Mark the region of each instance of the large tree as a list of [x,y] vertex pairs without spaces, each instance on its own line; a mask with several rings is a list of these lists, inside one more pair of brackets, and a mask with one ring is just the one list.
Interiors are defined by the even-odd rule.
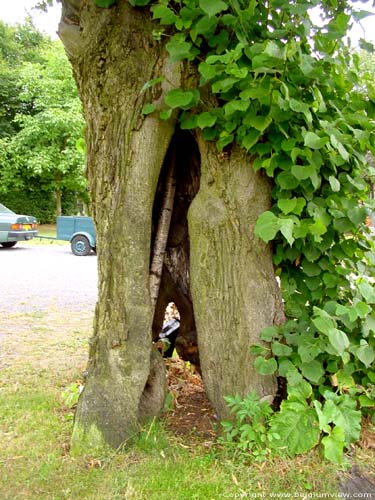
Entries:
[[[351,19],[347,4],[337,10],[328,2],[322,3],[327,22],[323,29],[314,31],[307,10],[317,2],[267,2],[193,0],[155,2],[150,11],[147,0],[64,0],[59,33],[72,64],[82,100],[87,127],[87,168],[93,213],[98,235],[99,295],[90,350],[88,378],[77,409],[73,437],[73,447],[118,446],[145,420],[160,413],[166,392],[163,360],[152,344],[161,326],[165,304],[174,299],[181,313],[180,354],[187,360],[195,348],[194,362],[200,365],[207,393],[220,418],[228,414],[223,397],[232,393],[244,396],[252,389],[271,401],[276,391],[275,368],[297,388],[292,397],[309,399],[313,390],[307,380],[323,390],[332,375],[341,372],[349,360],[346,311],[334,314],[334,307],[345,307],[348,294],[344,271],[334,278],[334,268],[345,261],[344,249],[352,244],[347,235],[358,235],[365,214],[357,199],[365,196],[365,186],[361,179],[366,149],[371,135],[364,103],[353,93],[350,102],[345,95],[356,89],[355,70],[344,82],[342,68],[349,60],[348,51],[340,52],[337,38],[343,36]],[[283,327],[284,314],[268,240],[275,239],[275,263],[279,266],[289,320]],[[317,415],[306,403],[298,402],[308,429],[314,428]],[[280,364],[266,354],[268,348],[261,344],[250,349],[261,337],[270,342]],[[373,353],[365,339],[357,348],[367,352],[366,367]],[[170,223],[167,215],[175,199]],[[340,222],[329,227],[335,216]]]

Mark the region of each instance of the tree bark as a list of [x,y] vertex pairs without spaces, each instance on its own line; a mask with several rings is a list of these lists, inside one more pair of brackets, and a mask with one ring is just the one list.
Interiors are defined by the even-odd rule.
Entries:
[[271,191],[268,179],[262,173],[253,171],[251,159],[246,153],[235,148],[227,155],[217,151],[215,144],[204,142],[200,136],[198,140],[201,157],[201,172],[200,189],[189,210],[190,255],[191,263],[191,286],[198,337],[199,353],[204,382],[208,396],[220,418],[229,416],[223,397],[237,394],[243,397],[255,389],[261,397],[268,397],[272,400],[276,391],[275,377],[258,375],[253,366],[253,357],[249,351],[251,344],[259,341],[260,330],[283,320],[283,314],[279,290],[274,274],[270,247],[254,236],[254,229],[257,217],[271,206]]
[[[106,445],[117,447],[133,433],[145,419],[158,414],[163,406],[166,388],[163,362],[158,352],[152,348],[151,336],[152,314],[149,285],[151,226],[153,201],[159,175],[175,125],[175,116],[165,123],[151,115],[144,117],[141,110],[146,102],[159,102],[171,86],[179,86],[180,68],[168,65],[163,45],[153,39],[150,13],[143,9],[134,9],[126,2],[119,2],[114,8],[98,9],[91,0],[64,0],[59,32],[71,61],[81,96],[86,121],[87,169],[92,205],[92,212],[97,228],[97,242],[99,286],[93,336],[90,348],[88,378],[77,408],[71,447],[76,451],[99,448]],[[162,75],[166,76],[166,81],[146,92],[141,92],[145,83]]]
[[[152,115],[142,115],[143,104],[154,102],[158,107],[168,89],[180,87],[181,67],[168,64],[164,42],[156,42],[152,36],[153,25],[148,9],[133,8],[124,0],[107,9],[96,8],[92,0],[62,0],[63,8],[59,32],[71,62],[82,100],[86,122],[87,168],[93,215],[96,224],[99,284],[93,336],[91,340],[87,381],[76,412],[71,448],[77,452],[99,449],[105,446],[118,447],[147,419],[158,414],[163,405],[166,390],[164,365],[159,354],[152,346],[153,309],[150,297],[150,273],[153,207],[159,176],[176,125],[176,116],[165,122]],[[276,389],[274,377],[260,377],[254,370],[248,347],[258,340],[261,328],[281,321],[281,302],[273,271],[270,248],[253,236],[256,217],[270,206],[270,185],[264,176],[253,171],[249,157],[235,148],[229,156],[217,153],[215,143],[205,143],[199,135],[198,148],[190,143],[185,151],[201,161],[201,179],[190,182],[190,192],[177,189],[181,212],[175,211],[164,265],[167,269],[157,308],[157,321],[162,321],[162,304],[177,292],[185,318],[181,328],[194,340],[198,331],[199,354],[205,385],[210,399],[220,417],[228,415],[223,396],[237,393],[243,396],[253,388],[262,396],[272,396]],[[145,83],[160,76],[166,77],[162,83],[143,91]],[[189,234],[186,228],[186,212],[193,196],[188,216]],[[188,175],[183,181],[189,186]],[[180,212],[182,223],[176,220]]]

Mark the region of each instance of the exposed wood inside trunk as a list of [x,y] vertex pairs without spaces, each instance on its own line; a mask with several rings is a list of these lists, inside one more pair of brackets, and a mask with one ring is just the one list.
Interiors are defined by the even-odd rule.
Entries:
[[[193,307],[190,289],[190,246],[187,217],[189,206],[199,189],[200,161],[198,148],[193,136],[188,132],[178,131],[175,135],[172,142],[172,146],[175,150],[176,172],[176,193],[164,260],[164,264],[159,295],[157,300],[153,325],[153,337],[156,341],[162,326],[166,307],[169,302],[175,302],[180,314],[180,330],[176,342],[176,350],[181,358],[192,363],[199,368],[200,364],[199,359],[198,346]],[[159,213],[167,174],[169,167],[167,163],[164,167],[160,177],[159,184],[154,206],[154,221],[156,221]]]

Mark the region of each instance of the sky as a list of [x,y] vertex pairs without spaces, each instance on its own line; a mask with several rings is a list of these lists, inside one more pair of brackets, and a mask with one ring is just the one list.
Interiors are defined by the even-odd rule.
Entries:
[[[38,0],[0,0],[0,19],[9,24],[22,23],[26,15],[29,14],[33,17],[34,22],[38,29],[48,34],[53,38],[57,38],[56,34],[60,17],[61,7],[60,3],[52,8],[49,8],[48,13],[44,13],[31,8],[36,4]],[[356,24],[351,37],[354,44],[362,37],[369,41],[375,42],[375,15],[365,19],[361,22],[363,29]],[[372,1],[359,4],[361,9],[366,10],[375,11],[371,6]]]
[[0,19],[8,24],[22,23],[25,18],[29,13],[32,16],[35,26],[41,31],[48,34],[55,39],[57,38],[57,32],[61,11],[61,4],[55,5],[51,8],[49,8],[47,13],[32,8],[38,3],[38,0],[0,0]]

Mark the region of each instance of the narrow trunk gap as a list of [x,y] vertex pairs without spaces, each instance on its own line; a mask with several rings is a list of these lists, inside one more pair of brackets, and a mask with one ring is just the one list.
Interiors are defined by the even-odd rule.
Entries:
[[206,395],[201,377],[197,333],[195,324],[193,304],[190,288],[190,246],[187,215],[190,204],[199,190],[200,178],[200,156],[197,144],[191,133],[179,130],[175,134],[171,142],[159,179],[153,210],[153,231],[152,244],[154,249],[157,228],[164,197],[164,193],[171,161],[175,161],[176,188],[172,215],[164,260],[159,292],[156,303],[153,324],[153,341],[161,346],[160,337],[163,327],[170,328],[171,347],[164,352],[164,359],[167,370],[169,391],[173,399],[173,410],[167,413],[164,418],[174,433],[182,435],[191,433],[193,429],[204,438],[213,437],[212,425],[214,413]]

